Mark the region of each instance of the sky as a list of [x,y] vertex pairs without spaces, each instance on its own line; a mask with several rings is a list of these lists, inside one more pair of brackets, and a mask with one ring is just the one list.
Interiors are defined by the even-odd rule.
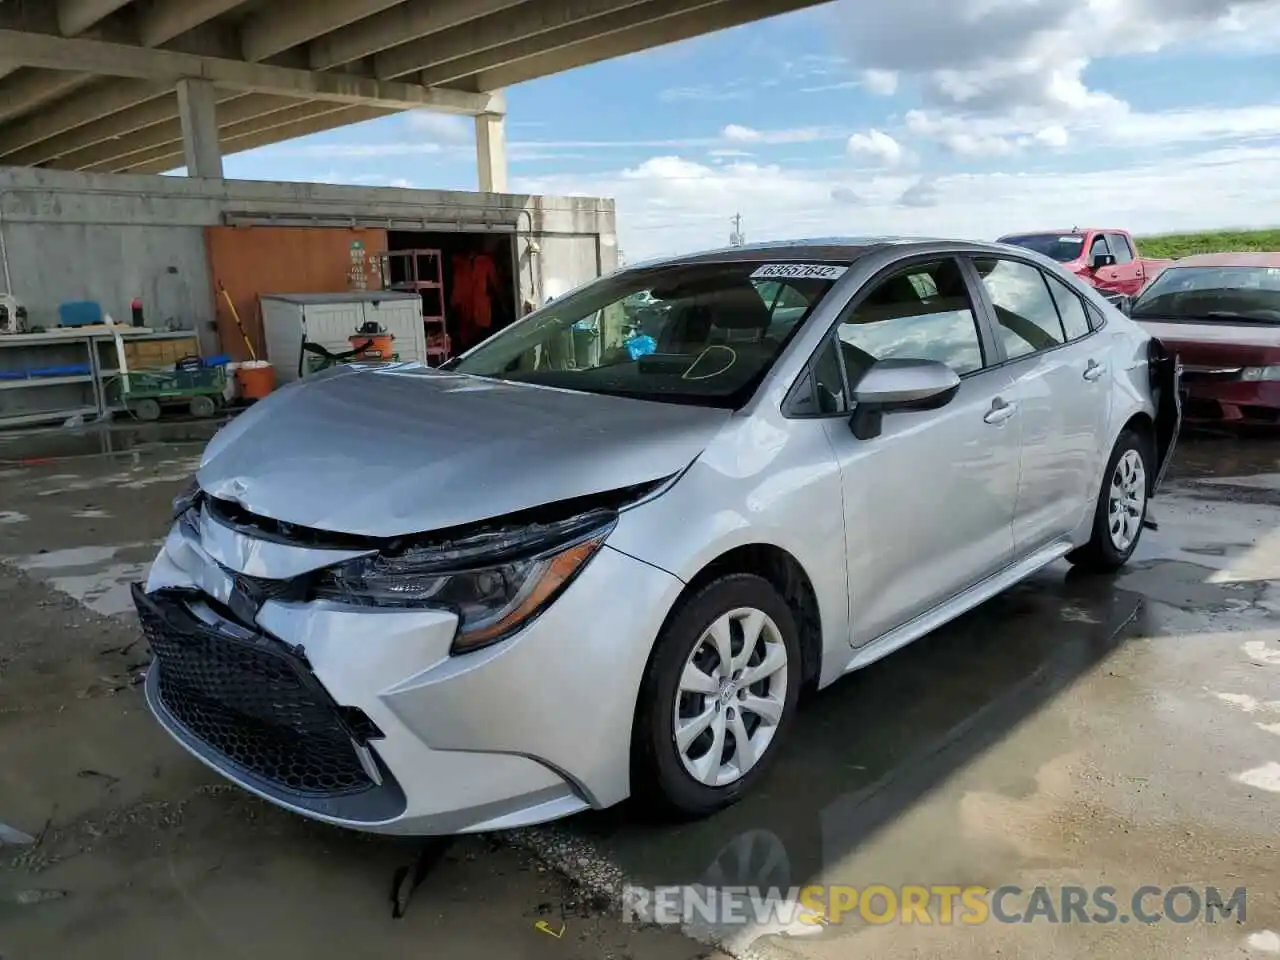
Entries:
[[[627,261],[725,245],[739,212],[747,240],[894,234],[992,239],[1006,232],[1103,224],[1144,233],[1280,225],[1280,0],[838,0],[824,5],[527,83],[506,91],[511,192],[615,198],[620,248]],[[227,177],[464,190],[477,189],[473,123],[469,119],[415,111],[231,156],[224,161]]]

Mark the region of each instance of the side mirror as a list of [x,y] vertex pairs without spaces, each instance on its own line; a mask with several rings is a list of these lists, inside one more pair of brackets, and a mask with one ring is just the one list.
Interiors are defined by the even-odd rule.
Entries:
[[937,409],[944,406],[953,399],[961,384],[959,376],[949,366],[936,361],[908,359],[888,359],[879,361],[869,368],[852,391],[855,408],[849,425],[857,439],[870,440],[881,434],[882,416],[886,413]]
[[1126,315],[1131,314],[1132,297],[1122,294],[1120,295],[1108,296],[1107,299],[1120,311]]
[[1090,265],[1092,269],[1097,269],[1116,265],[1116,257],[1112,254],[1096,254],[1091,258]]

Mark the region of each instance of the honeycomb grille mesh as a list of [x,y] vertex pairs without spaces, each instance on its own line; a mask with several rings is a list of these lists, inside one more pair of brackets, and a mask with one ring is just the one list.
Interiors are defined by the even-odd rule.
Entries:
[[207,625],[189,611],[182,591],[161,591],[148,595],[135,587],[134,597],[143,629],[156,660],[159,700],[188,733],[234,765],[291,793],[312,797],[342,796],[371,789],[374,785],[362,766],[335,704],[304,664],[277,642],[263,636],[238,638]]

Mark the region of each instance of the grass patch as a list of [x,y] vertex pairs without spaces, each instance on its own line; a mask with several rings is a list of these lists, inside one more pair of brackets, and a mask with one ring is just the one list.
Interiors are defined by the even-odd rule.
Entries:
[[1152,258],[1178,258],[1205,253],[1253,251],[1280,251],[1280,229],[1262,230],[1239,230],[1138,237],[1137,243],[1141,256]]

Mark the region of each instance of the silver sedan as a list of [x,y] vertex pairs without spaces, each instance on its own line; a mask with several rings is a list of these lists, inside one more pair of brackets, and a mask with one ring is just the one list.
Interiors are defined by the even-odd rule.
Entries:
[[[397,364],[342,366],[288,386],[229,424],[209,443],[192,488],[176,501],[173,527],[135,602],[155,656],[145,690],[158,722],[194,755],[246,789],[305,816],[356,829],[397,834],[441,834],[524,826],[635,797],[683,815],[705,815],[736,801],[765,775],[793,723],[797,697],[883,657],[1058,559],[1098,572],[1116,571],[1134,552],[1178,430],[1177,361],[1099,295],[1033,252],[996,245],[875,239],[764,245],[698,254],[627,268],[568,293],[438,370]],[[628,320],[627,303],[654,305],[643,330]]]

